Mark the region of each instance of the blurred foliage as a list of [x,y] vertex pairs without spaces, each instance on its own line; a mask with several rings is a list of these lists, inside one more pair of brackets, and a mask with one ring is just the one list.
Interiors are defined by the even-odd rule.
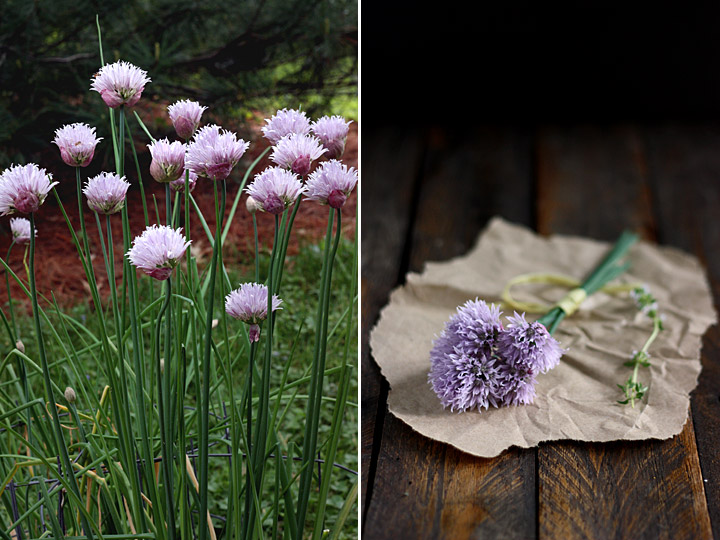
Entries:
[[235,114],[271,105],[294,106],[300,104],[310,113],[326,109],[331,99],[357,94],[357,2],[353,0],[86,0],[4,0],[0,24],[0,167],[31,159],[52,140],[56,128],[68,122],[84,121],[95,125],[105,106],[89,89],[90,79],[100,66],[95,15],[99,15],[106,63],[124,59],[146,70],[152,80],[143,96],[170,101],[189,97],[212,107],[217,114]]

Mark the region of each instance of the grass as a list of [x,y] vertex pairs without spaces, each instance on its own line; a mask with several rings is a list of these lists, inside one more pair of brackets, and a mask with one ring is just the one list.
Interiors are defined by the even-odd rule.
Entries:
[[[306,345],[313,342],[317,296],[317,279],[322,263],[322,245],[310,244],[302,247],[296,256],[288,256],[280,296],[284,302],[275,330],[271,386],[271,391],[279,387],[283,379],[290,383],[305,377],[312,361],[312,348]],[[343,238],[336,258],[328,327],[330,331],[327,355],[327,368],[319,440],[321,445],[327,440],[338,383],[337,369],[341,364],[347,344],[350,352],[349,363],[353,365],[349,395],[357,397],[357,321],[354,302],[349,310],[354,277],[354,245]],[[80,353],[75,361],[68,359],[54,341],[46,338],[53,382],[62,390],[69,385],[78,391],[78,413],[91,416],[96,412],[83,396],[84,391],[99,398],[108,381],[96,356],[88,352]],[[300,455],[305,418],[305,399],[308,383],[304,381],[285,393],[279,403],[277,432],[293,458]],[[93,345],[93,335],[99,335],[98,319],[86,302],[61,311],[66,315],[62,320],[48,303],[42,302],[54,328],[60,331],[64,322],[76,350]],[[16,348],[6,331],[0,333],[0,359],[7,359],[0,368],[0,415],[22,402],[10,353]],[[358,471],[358,408],[356,400],[351,398],[346,410],[335,463],[353,471]],[[226,458],[214,457],[210,459],[209,509],[212,514],[221,515],[227,510],[230,477]],[[357,478],[355,473],[335,467],[327,504],[326,521],[329,528],[339,514]],[[32,359],[37,357],[32,318],[16,310],[20,337],[23,341],[26,355]],[[254,280],[254,265],[233,265],[225,257],[232,288],[242,282]],[[236,396],[242,395],[248,355],[240,353],[232,379]],[[358,528],[355,502],[339,538],[356,538]],[[37,466],[31,471],[24,467],[14,477],[14,483],[24,484],[37,475],[48,477],[49,471]],[[139,279],[143,297],[158,297],[161,291],[153,279]],[[0,432],[0,453],[19,454],[21,449],[15,441]],[[22,507],[37,499],[36,489],[18,488],[16,495],[23,500]],[[37,395],[43,395],[41,371],[32,371],[28,380]],[[12,459],[0,459],[0,477],[7,479]],[[7,505],[0,505],[0,524],[12,523]],[[185,404],[191,416],[196,389],[188,388]],[[215,435],[223,435],[223,419],[216,419],[211,428]],[[273,481],[267,481],[263,497],[275,497]],[[241,322],[229,320],[230,331],[244,332]],[[218,286],[216,310],[219,317],[222,307],[222,289]],[[352,317],[350,343],[346,343],[346,327],[348,314]],[[317,477],[313,483],[312,509],[318,496]],[[230,390],[220,381],[219,392],[226,400]],[[274,479],[275,467],[269,462],[267,478]],[[264,525],[267,531],[273,527],[272,516],[268,516]],[[263,252],[260,265],[267,267],[269,254]],[[68,431],[75,442],[79,439],[68,426]],[[222,529],[222,521],[215,520],[215,528]],[[228,451],[217,444],[217,454]],[[146,329],[147,344],[151,341],[150,330]],[[220,416],[224,413],[217,406],[213,411]],[[306,535],[312,530],[312,523],[307,523]],[[70,418],[63,418],[63,423],[70,426]]]

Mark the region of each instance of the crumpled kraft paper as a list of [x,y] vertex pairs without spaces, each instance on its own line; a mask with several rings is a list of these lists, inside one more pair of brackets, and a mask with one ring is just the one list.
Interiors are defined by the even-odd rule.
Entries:
[[[533,404],[459,413],[444,409],[428,383],[429,355],[434,340],[458,305],[476,297],[496,304],[507,281],[520,274],[542,272],[562,274],[582,280],[605,255],[611,244],[582,238],[565,236],[542,237],[527,229],[495,217],[482,233],[475,248],[466,255],[443,263],[428,263],[422,274],[408,273],[406,284],[393,292],[369,338],[373,356],[390,384],[389,410],[421,434],[481,457],[494,457],[510,446],[531,447],[542,441],[566,439],[585,441],[602,441],[670,438],[680,432],[688,416],[689,393],[695,388],[700,371],[701,336],[717,319],[705,274],[697,259],[678,250],[639,242],[627,254],[632,266],[618,281],[647,285],[658,300],[659,310],[665,317],[665,328],[649,349],[652,367],[641,368],[639,380],[650,388],[644,399],[633,408],[616,403],[623,395],[616,385],[627,380],[632,370],[623,365],[644,343],[653,329],[650,319],[639,313],[628,294],[613,296],[600,292],[589,297],[575,314],[563,321],[554,335],[566,351],[559,366],[538,378],[537,394]],[[527,285],[512,289],[515,299],[553,304],[567,291],[555,286]]]

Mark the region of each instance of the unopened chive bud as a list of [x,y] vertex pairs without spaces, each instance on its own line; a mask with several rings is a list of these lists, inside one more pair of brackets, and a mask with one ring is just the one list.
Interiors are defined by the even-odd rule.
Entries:
[[64,395],[67,402],[71,404],[75,403],[77,397],[75,391],[70,387],[66,387],[65,392],[64,390]]
[[249,213],[254,214],[258,211],[262,209],[255,199],[250,196],[246,199],[246,208]]
[[17,350],[24,354],[25,352],[25,348],[23,343],[21,340],[17,340],[15,346]]

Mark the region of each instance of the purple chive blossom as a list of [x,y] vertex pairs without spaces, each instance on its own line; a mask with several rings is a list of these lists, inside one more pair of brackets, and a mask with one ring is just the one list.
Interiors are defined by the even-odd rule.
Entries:
[[165,139],[154,141],[152,144],[148,145],[152,158],[150,169],[151,176],[157,181],[163,183],[171,182],[178,179],[185,169],[185,158],[186,148],[184,144],[178,141],[170,143],[166,137]]
[[270,157],[270,159],[280,167],[292,170],[293,173],[303,176],[307,174],[310,170],[312,162],[320,157],[326,151],[323,147],[321,141],[317,138],[313,136],[304,134],[291,134],[284,137],[277,142]]
[[122,105],[134,106],[140,98],[146,84],[152,80],[147,77],[147,72],[125,61],[119,61],[112,64],[108,64],[102,67],[92,80],[91,89],[98,92],[107,106],[111,108],[116,108]]
[[188,146],[185,166],[200,176],[218,180],[227,179],[232,169],[238,162],[250,145],[243,140],[238,139],[234,133],[224,130],[216,125],[209,125],[202,128],[196,132],[192,142]]
[[290,134],[308,134],[310,131],[310,122],[303,111],[299,111],[292,109],[283,109],[278,111],[272,118],[265,120],[267,125],[261,128],[266,139],[273,145],[277,144],[282,138]]
[[500,309],[493,305],[489,306],[483,301],[469,301],[451,317],[430,353],[431,365],[429,381],[444,407],[449,406],[452,411],[481,410],[485,408],[532,403],[535,396],[536,377],[557,365],[563,352],[558,343],[540,322],[527,323],[523,314],[508,318],[510,323],[506,329],[500,324]]
[[500,392],[502,405],[513,405],[528,404],[533,402],[535,395],[535,388],[537,371],[533,367],[525,365],[512,365],[501,363],[500,370],[501,385]]
[[477,300],[465,302],[449,320],[440,336],[436,339],[430,355],[431,365],[429,380],[444,407],[450,407],[452,411],[479,410],[497,405],[503,393],[501,387],[500,365],[493,354],[498,335],[502,328],[499,308],[493,305],[489,306],[484,301]]
[[323,204],[327,204],[333,208],[337,209],[342,208],[357,182],[358,178],[358,173],[354,168],[350,168],[335,159],[322,163],[309,177],[306,184],[307,191],[306,198]]
[[261,210],[273,214],[280,214],[289,206],[293,204],[305,189],[298,177],[290,171],[276,167],[270,167],[256,175],[253,182],[245,189]]
[[515,317],[508,317],[510,324],[500,335],[498,339],[497,350],[499,356],[512,366],[520,366],[532,369],[534,373],[544,373],[558,365],[563,351],[559,344],[549,333],[545,326],[539,322],[527,323],[524,314],[515,313]]
[[331,159],[338,158],[343,154],[351,121],[346,122],[344,118],[340,116],[324,116],[311,124],[312,133],[319,138],[327,152],[326,156]]
[[37,211],[51,189],[58,182],[51,182],[53,176],[37,166],[32,164],[11,166],[0,175],[0,215],[12,214],[16,212],[25,213],[31,213]]
[[[246,283],[241,285],[238,289],[232,291],[226,296],[225,307],[227,313],[233,317],[246,323],[250,324],[249,337],[251,342],[258,342],[260,334],[259,323],[267,318],[268,298],[268,291],[267,286],[255,283]],[[272,296],[272,311],[280,310],[282,301],[275,295]]]
[[178,136],[183,139],[187,140],[191,138],[199,126],[202,114],[207,108],[194,101],[186,100],[181,100],[169,106],[168,107],[168,113]]
[[[26,245],[30,243],[31,239],[31,225],[28,219],[19,217],[21,218],[10,218],[10,226],[14,242],[20,245]],[[37,238],[37,230],[35,230],[35,235]]]
[[175,192],[184,192],[185,187],[185,183],[186,173],[188,174],[188,181],[189,191],[192,192],[195,188],[197,180],[197,174],[187,168],[180,176],[178,179],[170,182],[170,188]]
[[191,242],[186,240],[182,232],[182,228],[175,230],[168,226],[159,225],[153,225],[146,228],[142,234],[134,239],[132,247],[126,254],[132,264],[150,276],[158,280],[164,280],[169,278],[173,270],[178,264]]
[[67,165],[75,167],[87,167],[93,158],[95,149],[101,138],[96,138],[95,128],[83,123],[73,123],[62,127],[55,131],[55,138],[52,142],[57,145],[60,150],[61,156],[63,160]]
[[83,192],[87,198],[90,209],[100,214],[105,214],[109,215],[120,211],[124,205],[127,191],[130,185],[124,178],[112,173],[103,172],[88,180]]

